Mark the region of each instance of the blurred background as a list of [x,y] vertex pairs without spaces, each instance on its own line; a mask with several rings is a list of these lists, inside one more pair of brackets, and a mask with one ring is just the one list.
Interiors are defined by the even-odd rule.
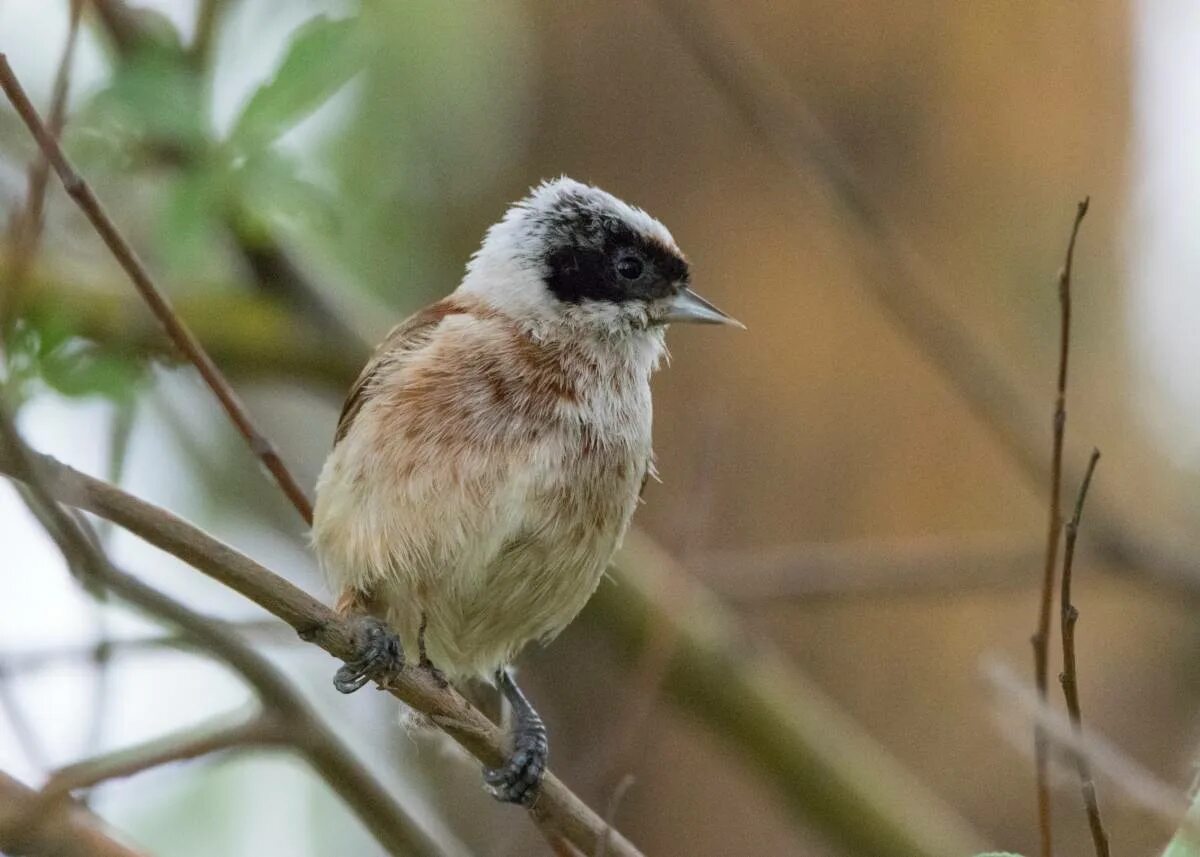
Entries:
[[[1179,0],[1095,4],[860,0],[683,4],[673,0],[344,3],[303,0],[162,0],[131,5],[87,2],[70,71],[63,144],[307,487],[327,453],[342,398],[367,351],[396,320],[453,289],[484,230],[534,182],[564,173],[597,184],[663,219],[693,262],[697,290],[746,323],[750,331],[672,330],[673,364],[655,379],[658,471],[635,522],[688,572],[720,596],[744,634],[782,653],[795,677],[826,694],[846,728],[870,737],[983,843],[1032,854],[1037,842],[1030,729],[989,679],[997,664],[1029,679],[1044,537],[1059,315],[1057,276],[1078,199],[1092,197],[1076,256],[1065,496],[1073,498],[1090,447],[1103,449],[1075,572],[1081,693],[1087,723],[1182,796],[1200,750],[1200,551],[1191,550],[1200,520],[1200,5]],[[116,264],[55,180],[49,183],[40,251],[15,265],[34,145],[8,105],[0,109],[0,204],[10,227],[4,253],[5,399],[32,445],[176,511],[327,600],[300,525],[190,370],[177,364]],[[628,774],[616,824],[649,854],[839,855],[853,851],[823,817],[820,785],[788,790],[693,699],[682,707],[660,692],[671,635],[635,654],[614,637],[608,613],[591,609],[551,647],[526,653],[523,679],[551,727],[555,771],[602,811]],[[116,604],[83,593],[7,481],[0,499],[0,769],[36,787],[52,769],[244,708],[253,697],[223,666],[161,644],[164,631]],[[477,786],[477,769],[403,735],[392,702],[371,692],[343,698],[331,689],[332,660],[273,627],[256,607],[123,532],[102,531],[119,563],[196,608],[231,619],[292,678],[423,823],[462,854],[544,854],[547,847],[520,813],[494,805]],[[212,756],[100,786],[92,808],[153,855],[384,854],[323,782],[282,750]],[[47,111],[71,18],[66,0],[0,0],[0,46],[40,109]],[[1099,790],[1115,852],[1157,855],[1173,827],[1103,771]],[[1062,855],[1090,849],[1076,782],[1064,773],[1055,782],[1055,822]]]

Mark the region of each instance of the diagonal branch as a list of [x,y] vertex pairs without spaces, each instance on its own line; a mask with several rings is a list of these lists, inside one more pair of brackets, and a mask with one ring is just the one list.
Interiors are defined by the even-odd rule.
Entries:
[[[50,166],[45,154],[39,151],[29,169],[27,189],[24,205],[16,212],[12,225],[12,249],[8,264],[6,288],[0,299],[0,326],[7,326],[19,301],[19,295],[25,286],[30,266],[39,249],[44,223],[44,206],[49,177]],[[70,74],[77,41],[83,0],[71,0],[67,37],[54,78],[47,130],[56,139],[60,136],[65,122],[67,97],[70,83]]]
[[[665,686],[675,699],[711,725],[774,785],[796,815],[814,823],[846,848],[885,857],[951,857],[974,851],[982,838],[848,722],[816,688],[801,680],[769,646],[760,642],[750,646],[734,619],[645,539],[630,535],[626,552],[618,559],[618,583],[600,586],[586,615],[623,646],[638,649],[655,627],[670,626],[680,641],[665,677]],[[353,655],[352,627],[321,603],[255,561],[163,510],[45,456],[37,456],[55,499],[107,518],[257,603],[338,659]],[[406,670],[388,690],[414,709],[425,713],[484,764],[496,765],[502,757],[502,732],[451,690],[442,690],[421,670]],[[533,813],[541,823],[564,836],[582,853],[593,854],[608,825],[551,776]],[[608,857],[627,857],[639,853],[615,830],[607,846]],[[13,467],[0,453],[0,472],[13,475]],[[663,593],[680,587],[687,598],[666,598]]]
[[55,473],[25,446],[6,411],[0,407],[0,455],[11,473],[28,489],[27,501],[67,560],[82,578],[90,578],[140,609],[179,628],[194,645],[224,661],[254,687],[267,710],[288,725],[291,743],[355,812],[381,843],[393,851],[438,856],[444,852],[405,812],[380,783],[358,763],[337,736],[317,717],[303,697],[272,663],[225,628],[220,622],[201,615],[117,568],[109,561],[92,533],[85,531],[81,518],[71,516],[59,506],[50,487]]
[[[1085,500],[1100,454],[1099,449],[1093,449],[1077,498],[1072,519],[1066,524],[1066,531],[1061,588],[1061,627],[1063,658],[1063,671],[1060,677],[1072,728],[1078,737],[1083,735],[1081,704],[1079,699],[1075,642],[1075,629],[1079,612],[1073,605],[1071,599],[1072,572],[1077,538]],[[1097,857],[1109,857],[1109,844],[1100,813],[1095,784],[1087,757],[1075,752],[1074,756],[1091,833]]]
[[0,86],[32,134],[69,195],[77,204],[114,256],[174,343],[195,367],[241,435],[306,522],[311,524],[312,516],[311,502],[272,444],[257,428],[239,398],[198,340],[175,312],[165,295],[155,283],[136,252],[120,232],[90,187],[74,169],[54,137],[43,123],[12,70],[5,55],[0,52]]
[[[250,599],[293,627],[301,636],[341,660],[354,657],[353,628],[330,609],[277,574],[170,513],[138,499],[116,487],[73,470],[47,456],[30,453],[52,498],[106,518],[179,558]],[[483,763],[494,767],[505,757],[504,733],[451,688],[443,689],[423,670],[409,668],[387,688],[393,695],[430,718]],[[529,812],[538,825],[564,836],[583,852],[592,854],[607,824],[552,774],[547,774],[538,803]],[[13,458],[12,451],[0,450],[0,471],[24,481],[30,471]],[[619,833],[610,833],[609,852],[616,857],[637,857],[641,853]],[[323,759],[327,765],[336,769],[337,759]]]
[[72,791],[91,788],[103,782],[124,778],[167,764],[194,759],[217,752],[238,748],[278,745],[287,746],[291,741],[294,732],[272,715],[256,714],[248,719],[240,713],[233,723],[226,713],[209,723],[180,730],[141,743],[77,762],[56,771],[41,789],[42,800],[51,802],[64,798]]

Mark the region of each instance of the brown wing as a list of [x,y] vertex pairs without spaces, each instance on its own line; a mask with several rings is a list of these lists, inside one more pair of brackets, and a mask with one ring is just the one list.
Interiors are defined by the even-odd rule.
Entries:
[[383,370],[393,365],[427,343],[442,320],[449,315],[469,312],[465,307],[451,299],[447,298],[420,311],[394,327],[377,348],[351,389],[343,406],[335,434],[334,447],[345,437],[358,413],[374,392],[375,382]]

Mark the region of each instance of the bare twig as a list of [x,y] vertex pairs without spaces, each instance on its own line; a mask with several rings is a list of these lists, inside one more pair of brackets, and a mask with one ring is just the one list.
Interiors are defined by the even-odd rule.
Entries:
[[118,841],[105,830],[100,820],[86,810],[69,803],[59,803],[49,815],[41,811],[44,806],[38,793],[0,771],[0,853],[38,855],[42,857],[145,857],[144,853]]
[[198,647],[226,662],[254,687],[266,707],[288,725],[293,745],[352,809],[386,848],[406,853],[437,855],[443,850],[417,825],[374,777],[358,763],[338,737],[321,722],[298,691],[268,660],[228,631],[219,622],[200,615],[112,565],[94,537],[83,529],[81,517],[72,517],[59,506],[50,487],[55,477],[54,471],[45,467],[45,460],[26,448],[5,410],[0,407],[0,455],[9,469],[28,489],[29,504],[72,567],[135,606],[178,627]]
[[[29,170],[27,190],[24,205],[14,216],[12,227],[11,255],[8,260],[7,287],[0,297],[0,328],[5,328],[12,317],[26,283],[30,266],[38,251],[43,230],[45,197],[48,184],[50,166],[46,155],[39,150]],[[64,127],[71,69],[76,47],[83,0],[71,0],[67,37],[54,78],[47,128],[47,133],[57,140]]]
[[178,316],[133,249],[117,228],[90,187],[75,170],[52,135],[43,123],[12,70],[5,55],[0,52],[0,86],[34,137],[62,182],[67,192],[84,213],[178,348],[196,368],[254,454],[259,458],[307,524],[312,522],[312,506],[306,494],[284,463],[275,448],[258,430],[240,400],[195,336]]
[[[338,659],[345,660],[354,656],[354,628],[322,603],[248,557],[200,531],[170,513],[135,498],[120,489],[80,473],[47,456],[31,453],[53,498],[111,520],[253,600]],[[441,688],[424,670],[408,668],[386,688],[403,702],[424,713],[487,766],[500,765],[506,753],[505,734],[452,689]],[[591,853],[605,829],[605,822],[554,776],[547,773],[538,802],[529,812],[537,823],[565,837],[584,853]],[[637,857],[640,852],[617,832],[612,833],[611,854],[623,857]],[[29,472],[0,450],[0,471],[19,478]],[[336,760],[324,760],[331,769],[336,767]]]
[[55,772],[41,789],[42,800],[55,801],[78,789],[88,789],[100,783],[131,776],[162,765],[188,760],[234,748],[279,745],[285,746],[291,743],[292,730],[269,715],[257,714],[252,717],[239,716],[236,722],[230,724],[228,715],[221,715],[217,722],[199,727],[194,726],[132,746],[74,763]]
[[[1096,772],[1103,775],[1130,802],[1152,813],[1168,829],[1173,829],[1187,813],[1187,800],[1182,791],[1164,782],[1093,728],[1084,733],[1075,729],[1068,716],[1041,701],[1034,687],[1021,679],[1009,665],[993,660],[983,665],[983,677],[998,693],[1000,701],[1041,727],[1055,747],[1060,748],[1070,755],[1082,755]],[[1024,739],[1013,743],[1018,749],[1028,752],[1028,745]],[[1196,825],[1184,820],[1185,827],[1193,836],[1196,832]]]
[[[1065,407],[1070,343],[1071,299],[1070,291],[1074,249],[1081,223],[1087,212],[1089,200],[1085,198],[1078,205],[1066,253],[1065,261],[1058,278],[1058,290],[1060,306],[1060,340],[1053,428],[1049,510],[1042,585],[1037,628],[1031,640],[1034,649],[1036,686],[1043,701],[1048,698],[1049,652],[1049,636],[1055,579],[1062,526],[1061,500],[1062,464],[1066,417]],[[1035,727],[1035,754],[1040,852],[1043,857],[1053,857],[1052,811],[1048,767],[1049,763],[1047,739],[1040,727]]]
[[[1063,670],[1060,678],[1072,726],[1077,734],[1082,736],[1082,716],[1078,687],[1075,641],[1075,628],[1079,613],[1071,601],[1072,572],[1077,538],[1084,504],[1093,474],[1100,457],[1099,450],[1093,449],[1077,498],[1072,517],[1066,526],[1061,589],[1061,627],[1063,658]],[[1094,780],[1086,757],[1081,754],[1074,754],[1090,829],[1098,857],[1109,857],[1109,843],[1101,818]]]

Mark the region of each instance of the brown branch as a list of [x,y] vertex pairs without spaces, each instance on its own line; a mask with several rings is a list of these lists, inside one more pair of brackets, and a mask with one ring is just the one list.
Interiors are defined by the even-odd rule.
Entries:
[[89,578],[153,616],[177,626],[198,648],[219,658],[241,675],[257,692],[266,709],[289,727],[292,744],[331,786],[384,846],[396,852],[438,856],[442,851],[366,769],[362,767],[336,735],[316,715],[301,694],[273,664],[234,635],[218,621],[202,616],[116,567],[109,560],[92,533],[85,531],[82,517],[72,517],[59,506],[51,486],[57,474],[25,446],[5,409],[0,408],[0,454],[9,473],[25,485],[29,504],[80,578]]
[[312,506],[306,494],[284,463],[272,444],[259,432],[240,400],[195,336],[175,312],[167,298],[157,286],[134,250],[117,228],[90,187],[75,170],[52,135],[43,123],[12,70],[5,55],[0,52],[0,86],[32,134],[71,197],[84,213],[178,348],[196,368],[254,454],[259,457],[276,482],[308,525],[312,520]]
[[[50,167],[47,157],[39,150],[30,166],[25,201],[20,210],[14,215],[10,256],[8,262],[6,289],[0,299],[0,328],[7,328],[25,286],[30,266],[38,251],[43,230],[45,198],[48,184]],[[67,37],[54,78],[47,130],[54,139],[58,139],[64,127],[71,69],[77,42],[83,0],[71,0]]]
[[15,855],[38,855],[42,857],[146,857],[143,853],[114,839],[104,828],[100,820],[85,809],[73,804],[60,804],[48,815],[40,811],[43,805],[37,792],[0,771],[0,852]]
[[[32,454],[54,499],[106,518],[186,562],[253,601],[293,627],[305,639],[311,641],[342,661],[354,656],[354,628],[321,603],[265,567],[169,513],[140,500],[114,486],[75,471],[47,456]],[[422,669],[407,669],[387,687],[393,695],[430,718],[484,764],[496,767],[505,757],[505,734],[452,689],[443,689]],[[529,812],[537,823],[566,838],[584,853],[592,853],[606,827],[603,819],[593,812],[556,777],[548,773],[538,802]],[[636,857],[641,853],[620,834],[613,832],[609,851],[616,857]],[[21,468],[8,456],[0,454],[0,471],[21,479]]]
[[[1086,736],[1076,732],[1066,714],[1041,701],[1033,685],[1020,678],[1016,671],[1003,662],[993,661],[984,664],[983,677],[996,692],[1001,703],[1044,729],[1055,747],[1070,755],[1084,755],[1093,770],[1105,776],[1112,785],[1132,803],[1146,810],[1163,823],[1165,830],[1173,829],[1187,812],[1188,800],[1181,790],[1163,781],[1123,751],[1107,737],[1090,728]],[[1026,740],[1019,740],[1013,747],[1028,752]],[[1185,825],[1195,832],[1197,826],[1184,821]]]
[[[1070,290],[1073,256],[1080,225],[1087,212],[1089,200],[1085,198],[1078,205],[1066,253],[1065,261],[1058,278],[1058,290],[1060,306],[1060,330],[1059,355],[1053,425],[1049,510],[1042,585],[1037,628],[1031,642],[1034,649],[1036,686],[1043,701],[1048,698],[1049,650],[1050,627],[1055,579],[1062,526],[1061,500],[1062,464],[1066,417],[1065,407],[1070,346],[1071,298]],[[1035,755],[1040,852],[1043,857],[1053,857],[1052,813],[1047,739],[1040,726],[1035,728]]]
[[[1082,737],[1082,716],[1078,687],[1075,641],[1075,628],[1079,614],[1071,600],[1072,571],[1077,538],[1085,500],[1100,454],[1099,449],[1093,449],[1077,498],[1072,518],[1066,525],[1061,590],[1061,627],[1063,658],[1063,670],[1060,678],[1072,726],[1076,733]],[[1084,803],[1097,857],[1109,857],[1109,843],[1102,821],[1094,782],[1086,756],[1075,752],[1074,757],[1079,776]]]
[[238,722],[230,724],[226,714],[219,718],[220,724],[188,728],[138,744],[71,764],[55,772],[41,789],[42,800],[51,802],[66,798],[72,791],[91,788],[103,782],[125,778],[163,765],[190,760],[228,749],[290,744],[292,734],[290,728],[269,715],[257,714],[250,718],[239,717]]
[[[663,683],[675,701],[701,717],[771,783],[795,813],[847,848],[884,857],[948,857],[978,851],[982,838],[892,760],[768,645],[758,640],[751,646],[735,620],[645,538],[632,533],[618,562],[616,583],[601,586],[584,618],[624,648],[637,653],[658,627],[670,627],[680,640]],[[250,598],[338,659],[353,656],[353,629],[325,606],[263,566],[167,512],[44,456],[38,456],[56,499],[108,519]],[[426,715],[487,766],[502,759],[503,733],[451,690],[441,690],[422,670],[406,670],[387,690]],[[584,855],[593,853],[606,825],[555,778],[548,777],[534,817],[568,838]],[[610,857],[639,853],[616,831],[609,844]],[[11,473],[13,468],[0,455],[0,472]]]

